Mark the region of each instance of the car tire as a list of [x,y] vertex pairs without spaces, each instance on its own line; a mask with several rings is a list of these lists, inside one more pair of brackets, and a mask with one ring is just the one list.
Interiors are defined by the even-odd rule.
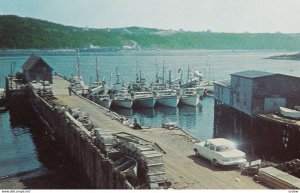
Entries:
[[219,165],[217,160],[215,159],[214,158],[211,162],[212,166],[214,167]]
[[194,148],[195,155],[198,156],[199,156],[199,152],[198,149]]

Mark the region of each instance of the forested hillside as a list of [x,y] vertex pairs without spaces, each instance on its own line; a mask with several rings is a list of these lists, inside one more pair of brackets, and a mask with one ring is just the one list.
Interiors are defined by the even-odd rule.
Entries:
[[0,17],[0,48],[35,48],[39,49],[50,48],[82,48],[87,47],[92,44],[96,46],[107,47],[124,48],[124,46],[128,48],[155,49],[245,49],[250,50],[257,49],[290,50],[300,50],[300,34],[263,33],[224,33],[202,32],[193,32],[155,29],[135,27],[112,29],[91,29],[68,26],[63,25],[41,20],[8,15],[4,15]]

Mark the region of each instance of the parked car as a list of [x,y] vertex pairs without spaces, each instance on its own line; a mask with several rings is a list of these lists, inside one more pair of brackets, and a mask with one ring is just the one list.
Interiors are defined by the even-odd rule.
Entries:
[[194,148],[195,154],[203,157],[211,161],[211,162],[213,166],[220,165],[228,166],[231,165],[240,165],[247,162],[245,153],[237,149],[235,143],[234,143],[229,140],[222,138],[214,138],[216,139],[211,139],[204,141],[195,144]]

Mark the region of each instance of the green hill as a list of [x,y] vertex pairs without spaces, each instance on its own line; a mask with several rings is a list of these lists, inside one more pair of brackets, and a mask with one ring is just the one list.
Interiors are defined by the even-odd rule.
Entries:
[[300,50],[300,34],[263,33],[223,33],[201,32],[193,32],[166,30],[134,27],[109,29],[90,29],[66,26],[42,20],[21,17],[9,15],[2,15],[0,18],[0,48],[35,48],[39,49],[50,48],[82,48],[87,47],[92,44],[97,46],[122,48],[124,46],[127,48],[138,47],[144,49],[233,49],[245,49],[249,50],[260,49],[287,50]]

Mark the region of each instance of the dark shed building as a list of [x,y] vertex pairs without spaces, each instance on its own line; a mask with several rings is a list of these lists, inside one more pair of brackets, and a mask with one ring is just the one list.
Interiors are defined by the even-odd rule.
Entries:
[[27,82],[29,82],[33,80],[40,81],[49,81],[50,83],[54,82],[52,80],[52,73],[53,69],[40,57],[33,55],[23,64],[23,66],[22,67],[24,76]]

